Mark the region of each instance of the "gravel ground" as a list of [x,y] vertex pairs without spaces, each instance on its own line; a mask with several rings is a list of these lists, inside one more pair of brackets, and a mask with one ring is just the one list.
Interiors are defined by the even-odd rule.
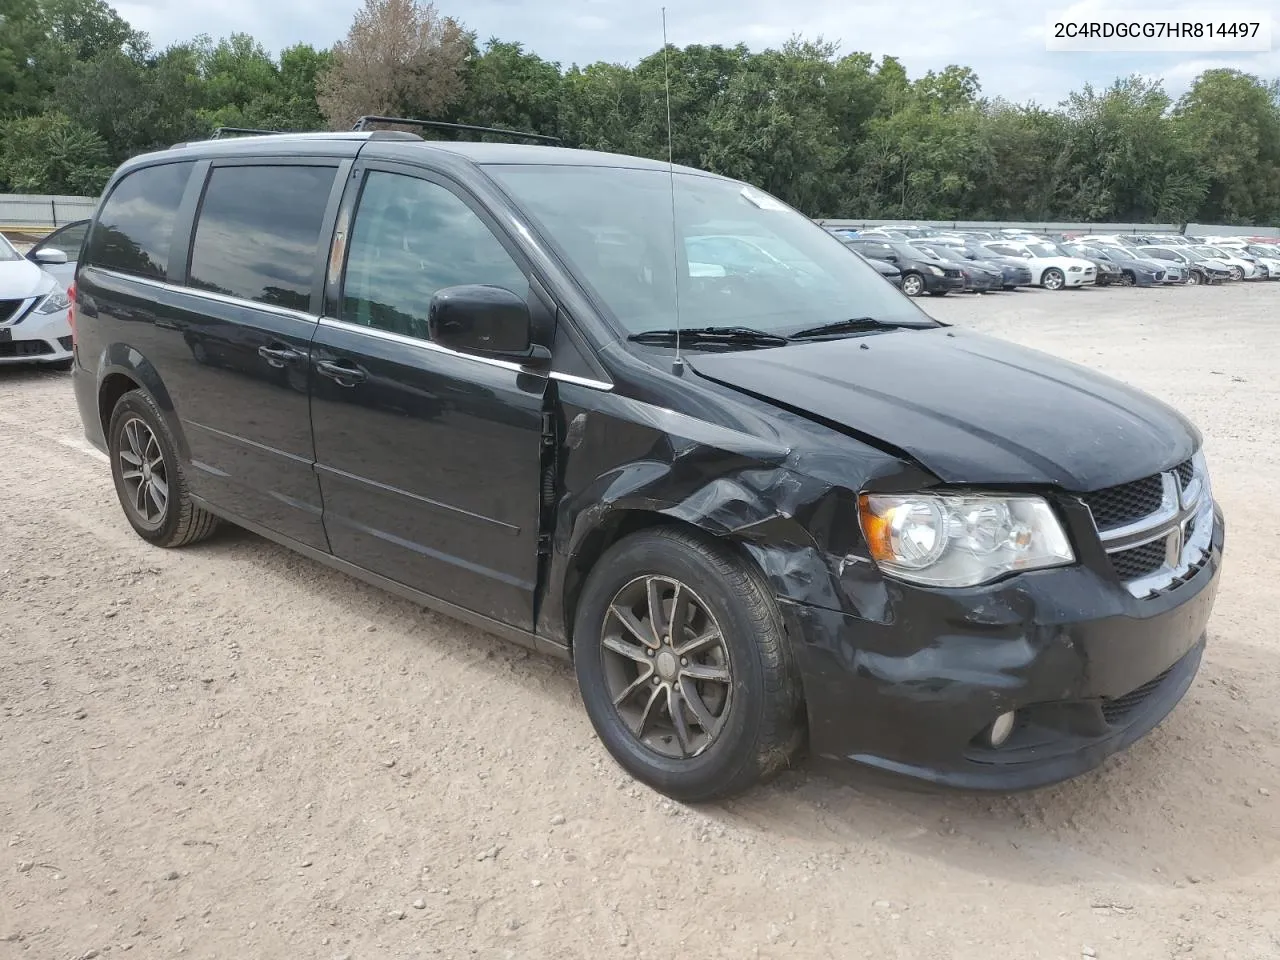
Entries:
[[1280,284],[1162,290],[1033,291],[923,302],[939,318],[1001,335],[1099,368],[1174,402],[1204,430],[1217,494],[1229,517],[1229,556],[1203,669],[1189,696],[1156,732],[1096,772],[1056,788],[1004,798],[926,793],[803,767],[727,805],[685,809],[628,780],[594,739],[568,668],[376,591],[246,533],[230,530],[197,547],[171,552],[148,547],[125,525],[103,461],[84,444],[66,375],[0,368],[0,939],[0,957],[81,958],[133,950],[141,957],[385,958],[394,957],[984,958],[1217,958],[1280,957],[1280,680],[1275,632],[1280,555],[1262,508],[1280,476],[1280,381],[1274,374]]

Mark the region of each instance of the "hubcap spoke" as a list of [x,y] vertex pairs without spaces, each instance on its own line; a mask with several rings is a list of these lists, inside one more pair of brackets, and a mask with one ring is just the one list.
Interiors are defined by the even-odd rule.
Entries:
[[681,669],[682,676],[695,680],[713,681],[727,684],[731,682],[730,672],[727,668],[712,664],[705,664],[691,663]]
[[655,709],[663,694],[663,688],[659,686],[653,686],[636,726],[631,729],[637,738],[643,740],[653,719]]
[[119,455],[122,462],[134,467],[141,467],[143,463],[142,458],[130,450],[120,450]]
[[649,658],[646,654],[643,647],[628,643],[620,637],[604,637],[603,646],[607,649],[624,657],[642,664],[649,664]]
[[152,494],[159,512],[163,512],[167,503],[168,493],[168,489],[167,482],[160,476],[153,474],[150,481],[150,485],[152,490]]
[[615,602],[610,608],[610,612],[624,627],[630,633],[641,643],[649,647],[658,647],[658,642],[651,631],[635,617],[631,610]]
[[145,480],[139,483],[134,495],[134,504],[137,511],[144,519],[148,518],[146,503],[148,487],[148,483]]
[[690,656],[713,644],[721,642],[721,636],[718,630],[711,630],[696,637],[679,646],[676,651],[679,656],[686,657]]
[[649,680],[653,673],[652,666],[645,670],[642,670],[635,680],[624,689],[614,700],[615,707],[620,706],[631,697],[639,690],[649,684]]
[[680,692],[698,724],[712,738],[719,730],[719,721],[713,716],[698,692],[693,681],[682,677],[680,684]]
[[666,688],[667,694],[667,706],[682,758],[689,756],[692,751],[692,737],[683,711],[682,694],[673,685]]
[[142,474],[141,470],[135,469],[133,470],[124,470],[121,474],[122,479],[128,481],[134,481],[142,479]]
[[661,593],[661,581],[654,577],[649,577],[646,582],[647,602],[647,609],[650,627],[653,632],[655,646],[660,645],[666,630]]
[[690,592],[683,588],[683,584],[677,583],[673,597],[670,617],[666,632],[672,646],[676,646],[682,641],[688,620],[689,608],[688,600]]

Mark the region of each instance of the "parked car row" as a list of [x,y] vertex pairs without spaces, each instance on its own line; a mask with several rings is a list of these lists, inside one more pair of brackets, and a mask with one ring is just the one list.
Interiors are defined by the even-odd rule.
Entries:
[[862,231],[827,228],[860,256],[893,268],[890,278],[910,296],[1016,289],[1027,285],[1057,290],[1087,286],[1134,286],[1193,285],[1258,280],[1280,280],[1280,242],[1274,238],[1248,237],[1191,237],[1170,234],[1122,235],[1044,236],[1014,228],[997,231],[946,231],[925,226],[906,225]]

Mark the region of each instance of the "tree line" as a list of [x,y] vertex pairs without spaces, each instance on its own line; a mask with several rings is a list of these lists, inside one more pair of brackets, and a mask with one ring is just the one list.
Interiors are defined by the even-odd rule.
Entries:
[[755,183],[815,217],[1172,222],[1280,225],[1280,82],[1225,69],[1206,70],[1177,101],[1158,82],[1131,75],[1099,90],[1087,84],[1054,108],[985,95],[974,71],[958,65],[912,78],[896,57],[839,53],[832,43],[796,38],[779,48],[753,52],[744,45],[668,47],[629,65],[600,62],[565,69],[512,41],[479,42],[472,31],[423,0],[364,0],[346,36],[327,51],[299,43],[274,55],[245,33],[214,41],[205,36],[158,50],[103,0],[0,0],[0,191],[96,195],[115,165],[137,153],[208,135],[218,125],[288,130],[342,129],[362,113],[423,117],[555,134],[568,145],[662,158],[667,156],[667,107],[664,76],[669,74],[673,159]]

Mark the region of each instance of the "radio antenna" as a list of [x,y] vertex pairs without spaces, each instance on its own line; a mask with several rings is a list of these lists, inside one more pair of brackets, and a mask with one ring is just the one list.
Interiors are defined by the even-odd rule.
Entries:
[[669,48],[667,39],[666,6],[661,7],[664,62],[664,84],[667,128],[668,164],[672,225],[673,255],[673,283],[675,314],[675,353],[672,364],[672,373],[678,376],[683,375],[684,363],[680,350],[681,315],[680,302],[680,272],[679,231],[676,218],[676,205],[673,151],[673,144],[669,66]]

